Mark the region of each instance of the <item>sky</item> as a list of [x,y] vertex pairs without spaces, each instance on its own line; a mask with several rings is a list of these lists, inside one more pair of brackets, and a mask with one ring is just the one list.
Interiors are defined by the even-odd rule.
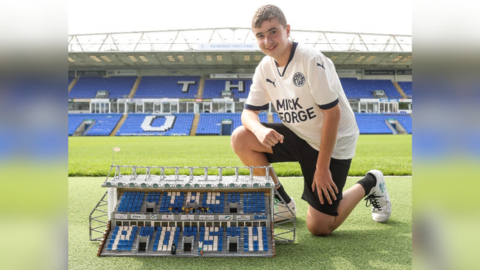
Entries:
[[293,30],[307,30],[391,34],[412,35],[412,0],[395,1],[375,0],[335,0],[331,1],[313,0],[266,1],[262,0],[238,0],[234,1],[226,0],[181,1],[147,0],[128,1],[120,0],[115,1],[107,0],[70,0],[68,6],[68,34],[84,34],[185,29],[236,27],[250,27],[251,18],[258,7],[267,4],[272,4],[280,6]]

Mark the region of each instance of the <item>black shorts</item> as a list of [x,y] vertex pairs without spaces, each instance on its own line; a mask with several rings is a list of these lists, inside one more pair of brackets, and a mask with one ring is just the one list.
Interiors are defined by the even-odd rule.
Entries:
[[287,162],[299,162],[304,178],[304,189],[302,199],[309,203],[310,206],[323,213],[333,216],[338,216],[337,208],[341,199],[343,199],[343,189],[345,185],[352,159],[342,160],[331,158],[330,165],[330,170],[332,178],[340,193],[336,194],[337,200],[332,200],[332,205],[328,204],[327,198],[323,195],[324,204],[322,205],[320,202],[317,191],[313,192],[311,187],[313,182],[319,152],[313,148],[304,140],[299,137],[282,123],[262,123],[265,127],[272,128],[284,136],[284,143],[279,143],[272,147],[273,154],[266,153],[266,157],[270,163]]

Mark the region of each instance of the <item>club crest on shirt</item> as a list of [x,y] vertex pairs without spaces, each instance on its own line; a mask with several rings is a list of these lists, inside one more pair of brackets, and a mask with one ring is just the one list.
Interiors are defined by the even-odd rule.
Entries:
[[298,72],[294,74],[293,79],[293,83],[298,87],[300,87],[304,85],[305,83],[305,77],[303,73],[299,72]]

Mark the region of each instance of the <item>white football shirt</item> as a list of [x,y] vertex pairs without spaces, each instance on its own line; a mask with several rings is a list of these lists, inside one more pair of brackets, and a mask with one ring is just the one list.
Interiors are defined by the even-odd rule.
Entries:
[[324,117],[321,109],[325,110],[333,107],[338,104],[341,111],[341,117],[338,130],[336,144],[333,151],[332,157],[338,159],[352,159],[355,154],[355,148],[359,133],[355,117],[344,92],[332,61],[314,48],[305,47],[297,43],[293,43],[289,61],[285,67],[278,69],[275,60],[268,56],[264,57],[256,69],[248,98],[244,108],[256,111],[269,109],[267,105],[271,102],[283,123],[301,138],[310,144],[315,150],[320,150],[321,132]]

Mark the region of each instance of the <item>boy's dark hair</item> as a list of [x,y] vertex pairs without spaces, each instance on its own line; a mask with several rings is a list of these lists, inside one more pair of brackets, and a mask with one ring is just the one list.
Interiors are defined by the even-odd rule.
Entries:
[[285,29],[287,24],[286,19],[284,14],[280,8],[274,5],[265,5],[261,7],[255,12],[255,13],[252,19],[252,29],[255,28],[260,28],[262,23],[265,21],[269,21],[272,19],[277,18],[280,24],[281,24]]

